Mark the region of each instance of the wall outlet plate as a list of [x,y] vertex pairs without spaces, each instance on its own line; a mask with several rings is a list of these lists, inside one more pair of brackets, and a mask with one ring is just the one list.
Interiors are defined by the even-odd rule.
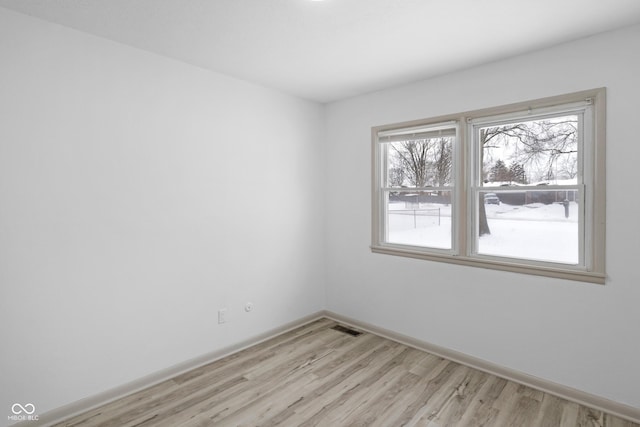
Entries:
[[227,322],[227,309],[225,308],[223,308],[218,310],[218,324],[222,324]]

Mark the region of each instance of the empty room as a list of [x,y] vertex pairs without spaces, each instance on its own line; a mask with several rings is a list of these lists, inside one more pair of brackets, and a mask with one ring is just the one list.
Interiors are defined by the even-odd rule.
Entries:
[[634,131],[640,99],[640,1],[523,0],[0,0],[0,426],[535,426],[628,427],[640,425],[640,269],[634,268],[640,240],[640,199],[632,184],[640,181],[640,142]]

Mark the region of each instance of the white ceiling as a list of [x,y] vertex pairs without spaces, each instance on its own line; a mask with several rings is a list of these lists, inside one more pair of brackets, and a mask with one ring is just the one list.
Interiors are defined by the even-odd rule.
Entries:
[[312,100],[327,102],[418,80],[640,22],[640,0],[329,0],[321,1],[299,0],[0,0],[0,6],[226,74],[274,88]]

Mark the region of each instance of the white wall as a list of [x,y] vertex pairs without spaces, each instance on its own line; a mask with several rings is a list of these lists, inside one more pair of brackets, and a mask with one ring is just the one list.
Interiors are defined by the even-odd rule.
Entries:
[[[128,47],[0,9],[0,418],[10,414],[11,404],[33,402],[39,414],[206,353],[229,346],[324,308],[323,211],[323,153],[324,111],[322,106]],[[230,323],[217,326],[217,308],[228,306]],[[256,308],[248,315],[241,308],[250,299]]]
[[[640,233],[640,199],[634,186],[640,179],[640,147],[637,129],[640,94],[640,26],[636,26],[406,86],[330,104],[327,110],[327,265],[327,304],[329,310],[407,335],[626,404],[640,408],[640,370],[637,365],[640,358],[640,275],[636,258]],[[607,86],[607,265],[608,279],[605,286],[588,284],[374,254],[370,253],[370,130],[372,126],[429,117],[589,89]]]

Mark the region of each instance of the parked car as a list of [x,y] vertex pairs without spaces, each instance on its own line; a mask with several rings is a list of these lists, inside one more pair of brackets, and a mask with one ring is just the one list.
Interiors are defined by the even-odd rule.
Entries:
[[499,205],[500,203],[500,201],[498,197],[495,193],[485,193],[484,196],[484,200],[485,204],[492,204]]

